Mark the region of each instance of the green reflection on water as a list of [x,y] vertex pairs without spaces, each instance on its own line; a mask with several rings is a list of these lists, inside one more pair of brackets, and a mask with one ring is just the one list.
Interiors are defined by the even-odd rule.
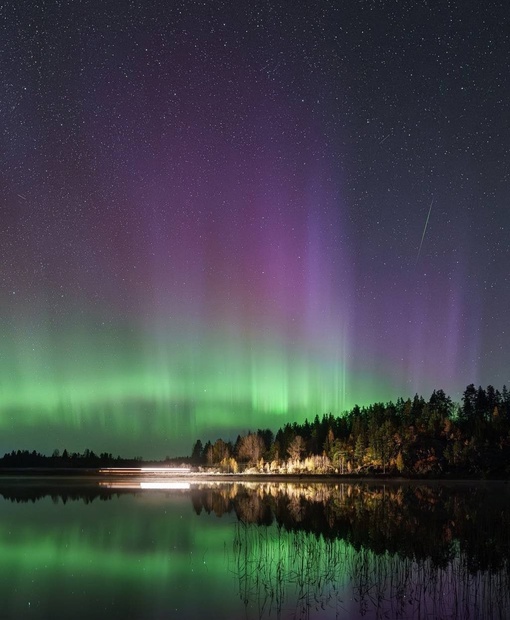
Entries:
[[14,504],[2,501],[0,523],[0,546],[1,598],[6,603],[8,617],[19,618],[30,611],[31,617],[48,617],[49,610],[62,609],[62,617],[87,616],[93,607],[95,617],[158,617],[170,613],[192,618],[201,606],[196,596],[199,583],[201,596],[222,608],[221,592],[225,585],[224,564],[224,540],[231,536],[232,522],[211,517],[206,525],[195,517],[188,497],[173,498],[168,494],[158,494],[155,498],[140,496],[122,496],[106,502],[56,504],[48,498],[33,504]]
[[480,485],[453,487],[418,485],[240,485],[192,486],[191,491],[114,491],[93,486],[78,489],[38,481],[35,487],[0,480],[0,595],[2,618],[203,618],[333,618],[337,617],[444,618],[505,618],[510,605],[510,538],[509,493],[504,485]]

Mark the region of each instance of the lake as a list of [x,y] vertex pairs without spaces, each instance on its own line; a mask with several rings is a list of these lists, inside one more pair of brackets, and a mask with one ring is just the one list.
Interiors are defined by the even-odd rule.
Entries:
[[238,483],[145,479],[102,480],[41,478],[21,479],[0,477],[0,617],[5,618],[205,619],[312,618],[467,619],[510,618],[510,493],[508,484],[493,482],[437,483]]

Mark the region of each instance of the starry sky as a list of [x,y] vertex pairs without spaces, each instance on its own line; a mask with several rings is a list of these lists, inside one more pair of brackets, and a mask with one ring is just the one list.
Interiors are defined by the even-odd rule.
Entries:
[[430,393],[440,387],[458,401],[466,384],[510,384],[509,272],[510,120],[510,9],[504,0],[415,0],[297,1],[21,0],[0,6],[1,126],[0,183],[0,453],[14,449],[103,451],[154,458],[189,453],[195,438],[235,438],[238,433],[332,412],[336,416],[354,405]]

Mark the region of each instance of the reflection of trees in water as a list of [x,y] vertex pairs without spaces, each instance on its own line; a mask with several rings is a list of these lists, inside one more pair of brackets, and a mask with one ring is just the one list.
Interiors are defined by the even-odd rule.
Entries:
[[288,531],[278,526],[269,528],[238,522],[232,550],[229,556],[229,566],[238,577],[239,596],[247,608],[248,616],[261,618],[273,615],[279,618],[342,617],[413,618],[456,619],[475,618],[479,619],[506,618],[510,603],[510,583],[508,566],[498,572],[478,571],[472,574],[466,554],[458,552],[445,567],[440,567],[431,558],[418,560],[388,552],[378,553],[363,547],[357,550],[345,541],[314,536],[302,530]]
[[298,608],[293,611],[298,617],[307,617],[333,607],[341,616],[351,605],[353,596],[359,614],[374,610],[379,617],[490,618],[505,618],[510,607],[510,516],[508,491],[505,486],[389,485],[233,485],[217,488],[204,494],[198,489],[194,491],[194,508],[220,514],[234,511],[239,519],[235,538],[231,563],[239,579],[240,596],[249,607],[256,605],[261,616],[274,609],[282,618],[287,601],[298,600]]
[[341,539],[350,543],[355,549],[368,548],[377,553],[391,552],[412,559],[431,559],[438,567],[446,567],[459,550],[465,553],[470,571],[490,569],[496,571],[508,565],[510,554],[510,495],[505,485],[487,486],[476,484],[472,486],[382,485],[341,484],[331,485],[310,484],[294,485],[235,484],[203,489],[198,487],[192,490],[192,502],[198,515],[202,510],[219,515],[234,512],[239,520],[245,523],[270,524],[274,521],[288,531],[304,531],[330,539]]
[[61,502],[65,504],[70,501],[80,501],[86,504],[92,503],[95,500],[107,501],[120,496],[120,493],[101,488],[96,486],[88,488],[72,487],[66,488],[62,488],[57,485],[48,485],[35,487],[24,484],[17,486],[10,484],[3,487],[0,486],[0,496],[14,503],[34,503],[51,496],[53,503],[57,504]]

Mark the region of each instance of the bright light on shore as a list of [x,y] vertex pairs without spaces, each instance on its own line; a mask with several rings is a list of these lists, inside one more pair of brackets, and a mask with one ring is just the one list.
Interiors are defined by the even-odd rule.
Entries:
[[106,481],[99,482],[99,486],[107,489],[126,490],[188,490],[191,488],[191,484],[186,482],[173,480],[171,481],[155,480],[148,482],[132,481],[128,480]]
[[175,475],[180,474],[188,474],[192,470],[188,467],[143,467],[139,468],[119,467],[113,467],[111,468],[101,468],[98,473],[105,474],[124,475],[128,475],[167,474]]

